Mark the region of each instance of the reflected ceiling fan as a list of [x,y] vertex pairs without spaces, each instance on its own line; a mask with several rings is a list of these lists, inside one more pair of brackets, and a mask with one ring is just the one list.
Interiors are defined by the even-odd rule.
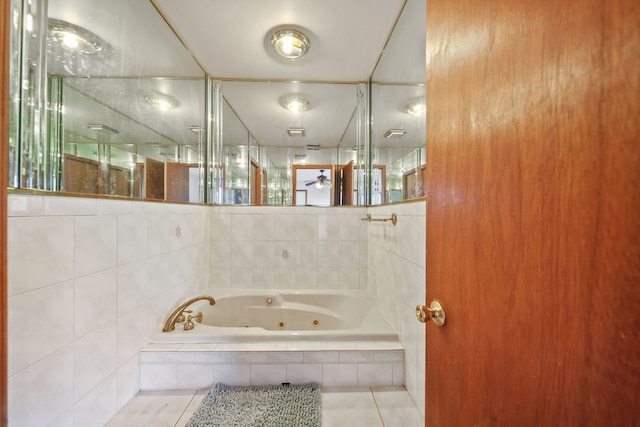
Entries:
[[320,171],[320,175],[315,179],[317,180],[309,180],[305,182],[305,186],[310,186],[314,185],[317,189],[321,190],[326,187],[330,187],[330,179],[325,175],[324,174],[324,170],[318,170]]

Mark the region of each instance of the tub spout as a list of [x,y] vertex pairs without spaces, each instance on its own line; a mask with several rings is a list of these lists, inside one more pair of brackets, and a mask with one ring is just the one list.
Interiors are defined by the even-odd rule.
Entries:
[[182,304],[178,307],[170,314],[166,320],[163,328],[163,332],[167,332],[175,330],[175,324],[179,322],[184,321],[184,314],[186,309],[192,304],[200,300],[205,300],[209,301],[210,305],[214,305],[215,301],[213,297],[209,296],[200,296],[191,299]]

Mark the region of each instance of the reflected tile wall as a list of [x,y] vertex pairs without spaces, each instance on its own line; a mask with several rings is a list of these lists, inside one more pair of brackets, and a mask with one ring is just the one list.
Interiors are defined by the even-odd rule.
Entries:
[[362,207],[346,208],[214,206],[210,212],[210,254],[209,265],[212,288],[264,289],[268,288],[291,289],[362,289],[367,287],[367,223],[360,220],[366,215],[367,209]]
[[133,201],[13,194],[8,197],[8,325],[9,425],[50,425],[79,426],[102,425],[139,391],[139,349],[148,343],[150,332],[159,327],[166,316],[177,304],[195,295],[204,293],[208,287],[208,212],[205,206],[184,205]]
[[405,349],[405,386],[423,416],[424,413],[425,343],[425,326],[415,319],[415,305],[425,304],[426,220],[426,202],[420,202],[374,207],[370,208],[368,212],[375,218],[390,217],[393,212],[398,216],[397,226],[393,226],[389,223],[373,222],[369,224],[368,241],[368,289],[398,332],[402,344]]

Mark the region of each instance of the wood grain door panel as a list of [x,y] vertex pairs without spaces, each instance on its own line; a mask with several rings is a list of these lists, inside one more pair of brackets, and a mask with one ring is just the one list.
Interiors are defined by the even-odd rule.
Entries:
[[529,2],[506,0],[498,2],[428,0],[427,5],[428,95],[427,142],[427,301],[440,298],[447,311],[447,324],[442,328],[427,324],[426,389],[426,426],[640,426],[640,203],[639,101],[640,85],[640,4],[636,0]]

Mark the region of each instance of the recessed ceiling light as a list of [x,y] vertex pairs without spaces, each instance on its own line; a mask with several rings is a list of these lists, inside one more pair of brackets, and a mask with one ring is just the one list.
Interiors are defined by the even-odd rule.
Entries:
[[280,102],[283,107],[295,113],[309,110],[310,106],[309,101],[299,95],[293,94],[291,95],[287,95],[281,98]]
[[404,111],[407,113],[417,116],[425,112],[427,108],[425,100],[420,98],[420,99],[415,100],[411,101],[408,105],[405,106]]
[[301,137],[305,136],[305,129],[303,128],[287,128],[287,134],[290,136],[297,136]]
[[297,60],[304,56],[308,51],[310,47],[310,42],[307,36],[300,31],[289,28],[277,30],[271,37],[270,42],[275,52],[282,57],[292,60]]
[[397,138],[401,137],[406,134],[407,131],[404,129],[389,129],[384,135],[385,138]]
[[179,102],[174,98],[166,94],[159,92],[149,92],[144,95],[144,99],[147,103],[156,107],[163,111],[179,107]]
[[97,53],[108,49],[109,45],[102,39],[93,33],[83,28],[61,20],[53,19],[48,19],[48,30],[53,42],[60,44],[64,48],[89,55],[93,55]]
[[199,133],[203,130],[202,129],[200,126],[196,125],[192,125],[187,128],[194,133],[198,134]]

